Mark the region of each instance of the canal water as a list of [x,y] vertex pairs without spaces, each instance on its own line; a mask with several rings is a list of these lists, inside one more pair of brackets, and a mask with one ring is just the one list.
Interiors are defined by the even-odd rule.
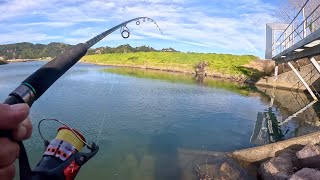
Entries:
[[[77,64],[60,79],[33,105],[30,115],[34,128],[32,138],[25,142],[33,168],[41,158],[44,144],[38,134],[37,123],[44,118],[55,118],[61,120],[83,133],[88,142],[97,142],[100,147],[98,154],[81,169],[77,179],[88,179],[92,177],[99,179],[130,179],[134,180],[187,179],[197,178],[194,169],[196,159],[185,155],[187,153],[195,154],[205,152],[226,152],[279,141],[319,130],[319,103],[315,102],[300,113],[295,113],[312,102],[311,98],[301,93],[245,86],[220,80],[198,80],[190,76],[165,72],[151,71],[135,69],[109,67],[86,64]],[[5,99],[7,95],[29,75],[44,64],[44,62],[28,62],[26,63],[14,63],[0,66],[0,99]],[[53,122],[48,122],[43,124],[41,128],[44,136],[50,140],[54,137],[57,129],[60,125]]]

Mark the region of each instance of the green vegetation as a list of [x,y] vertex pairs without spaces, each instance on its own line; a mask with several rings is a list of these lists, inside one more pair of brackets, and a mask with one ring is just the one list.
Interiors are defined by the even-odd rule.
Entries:
[[122,67],[120,68],[107,68],[102,70],[102,72],[112,73],[121,75],[130,76],[138,78],[143,78],[159,80],[175,83],[192,84],[198,84],[210,87],[216,88],[223,89],[243,95],[247,96],[252,90],[249,86],[245,85],[241,85],[238,83],[227,81],[225,81],[221,79],[213,79],[207,78],[202,81],[197,80],[194,76],[190,75],[187,75],[179,73],[173,73],[151,70],[147,70],[135,68],[128,68]]
[[244,75],[248,77],[253,73],[250,69],[242,67],[247,64],[258,58],[251,55],[246,55],[238,56],[240,55],[218,54],[190,53],[174,52],[138,52],[136,53],[118,53],[110,54],[88,55],[82,58],[82,61],[92,63],[117,66],[140,67],[145,68],[166,70],[173,71],[188,72],[190,73],[194,72],[194,68],[199,62],[204,61],[209,63],[208,69],[207,71],[209,75],[221,75],[222,77],[225,75],[229,75],[233,76]]
[[41,44],[35,44],[24,42],[25,43],[20,43],[4,45],[0,45],[0,57],[6,60],[9,59],[37,59],[47,57],[55,57],[65,51],[71,48],[71,45],[60,43],[51,43],[47,45]]
[[128,44],[124,44],[126,45],[121,45],[117,47],[107,47],[109,46],[104,47],[100,47],[93,49],[89,49],[87,54],[89,55],[100,54],[120,53],[140,52],[177,52],[175,49],[171,48],[164,48],[161,50],[157,50],[153,48],[148,46],[132,47]]

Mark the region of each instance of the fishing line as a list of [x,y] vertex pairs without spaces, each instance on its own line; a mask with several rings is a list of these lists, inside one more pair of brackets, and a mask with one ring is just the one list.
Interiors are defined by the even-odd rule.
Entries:
[[[147,22],[153,22],[156,26],[162,35],[163,33],[161,29],[158,25],[153,19],[146,17],[136,18],[136,24],[138,27],[141,23],[140,20],[141,18],[143,22],[149,21]],[[130,36],[130,30],[127,26],[127,23],[125,23],[125,24],[121,26],[120,31],[121,36],[125,39],[129,38]],[[103,126],[105,122],[107,114],[107,110],[109,110],[106,108],[103,115],[103,119],[100,126],[96,142],[97,145],[99,141],[101,136]],[[115,81],[115,76],[113,76],[113,78],[111,86],[109,93],[111,96]],[[106,105],[107,107],[107,104]]]
[[[98,144],[102,131],[102,129],[106,119],[107,111],[108,110],[106,107],[103,115],[103,119],[101,123],[97,138],[96,143],[97,144]],[[113,88],[114,86],[115,80],[115,76],[113,76],[113,78],[110,90],[109,91],[109,95],[113,94],[112,93]],[[106,106],[107,108],[108,103],[107,101]]]

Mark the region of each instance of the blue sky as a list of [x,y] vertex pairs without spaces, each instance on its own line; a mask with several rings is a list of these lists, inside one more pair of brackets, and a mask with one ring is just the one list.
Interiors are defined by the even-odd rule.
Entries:
[[159,0],[145,0],[143,1],[133,0],[32,0],[0,0],[0,44],[5,44],[21,42],[43,43],[58,42],[62,42],[72,44],[83,42],[111,27],[129,19],[142,16],[146,16],[155,20],[163,31],[163,36],[153,23],[142,23],[138,26],[134,23],[128,25],[132,35],[127,39],[123,39],[118,31],[109,36],[96,45],[95,47],[104,46],[117,46],[123,44],[129,44],[133,46],[147,45],[159,49],[167,47],[172,47],[178,50],[183,51],[238,54],[252,54],[264,58],[265,40],[265,24],[271,22],[278,22],[279,20],[276,13],[278,5],[275,0],[202,0],[173,0],[169,1]]

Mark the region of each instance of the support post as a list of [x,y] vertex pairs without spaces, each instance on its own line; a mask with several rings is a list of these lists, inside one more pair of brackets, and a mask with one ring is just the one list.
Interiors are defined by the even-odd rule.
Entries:
[[274,81],[276,81],[278,77],[278,65],[276,65],[275,68],[275,74],[274,77],[275,75]]
[[310,58],[311,63],[312,63],[319,73],[320,73],[320,68],[319,64],[315,59],[313,56],[312,58]]
[[314,100],[318,100],[314,93],[313,92],[310,88],[309,86],[303,78],[296,69],[291,63],[292,62],[288,62],[288,64],[293,71],[297,76],[303,84],[314,99]]
[[307,35],[307,30],[306,32],[307,28],[307,25],[305,13],[305,8],[302,9],[303,23],[303,37],[304,39]]
[[277,88],[276,87],[276,82],[278,78],[278,65],[275,66],[275,71],[273,85],[273,89]]

